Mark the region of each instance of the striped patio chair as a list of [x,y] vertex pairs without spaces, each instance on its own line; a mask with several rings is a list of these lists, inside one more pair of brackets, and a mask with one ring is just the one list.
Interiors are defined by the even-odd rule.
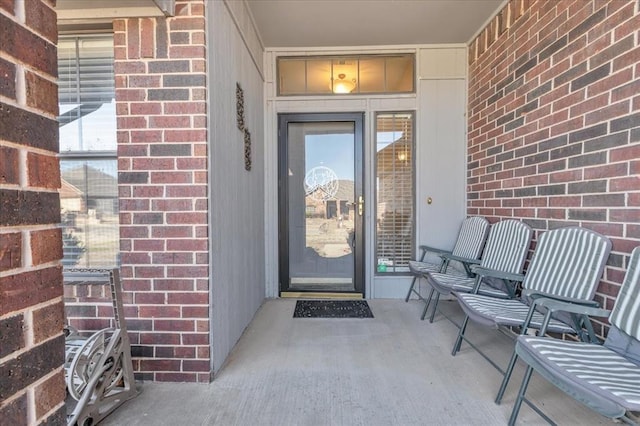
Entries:
[[435,299],[430,321],[432,323],[438,307],[438,303],[441,295],[447,295],[453,292],[471,292],[487,296],[502,298],[512,298],[515,294],[515,284],[523,280],[522,271],[532,238],[532,230],[530,226],[520,221],[514,220],[503,220],[492,225],[479,267],[474,267],[475,278],[457,276],[435,272],[428,272],[423,275],[432,288],[428,299],[432,299],[435,291]]
[[[409,261],[409,268],[413,277],[409,290],[404,301],[408,302],[412,292],[426,304],[421,319],[425,318],[433,291],[425,299],[415,287],[416,282],[427,272],[432,271],[466,277],[473,276],[470,265],[479,263],[479,258],[482,252],[490,226],[488,220],[482,217],[469,217],[463,221],[453,250],[449,251],[422,245],[420,247],[421,255],[418,261]],[[450,265],[451,261],[458,262],[463,266],[464,272]],[[439,260],[424,259],[429,252],[435,254]]]
[[[636,247],[633,251],[624,281],[609,317],[611,328],[603,345],[591,343],[568,341],[543,337],[519,336],[516,343],[516,353],[528,366],[508,424],[514,425],[523,401],[549,422],[553,423],[541,410],[524,396],[533,370],[562,390],[595,411],[607,417],[635,424],[633,419],[629,418],[629,411],[640,411],[640,247]],[[542,299],[537,301],[548,309],[548,315],[557,310],[569,309],[575,314],[586,314],[598,317],[605,317],[609,312],[602,309],[571,306],[549,300]]]
[[[540,236],[532,259],[522,284],[523,289],[520,298],[508,299],[499,299],[478,294],[456,294],[459,303],[466,315],[453,347],[452,355],[459,351],[463,340],[467,342],[505,376],[496,398],[496,403],[500,403],[518,356],[514,351],[505,372],[464,336],[469,319],[481,325],[497,328],[504,327],[520,328],[521,335],[527,334],[527,329],[541,330],[544,316],[532,300],[542,297],[565,301],[586,306],[597,306],[593,298],[611,249],[611,241],[603,235],[581,227],[566,227],[545,232]],[[568,314],[551,316],[544,332],[577,334],[584,342],[596,338],[591,323],[585,315]]]

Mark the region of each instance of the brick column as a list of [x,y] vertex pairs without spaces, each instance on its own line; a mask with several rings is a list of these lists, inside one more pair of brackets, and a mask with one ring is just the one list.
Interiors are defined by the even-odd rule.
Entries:
[[60,174],[56,154],[58,150],[57,97],[57,38],[56,15],[51,2],[36,0],[23,1],[3,0],[0,4],[0,124],[0,423],[8,425],[29,424],[63,424],[67,422],[64,404],[65,391],[63,365],[64,351],[61,257],[62,253],[61,233],[57,225],[60,221],[60,206],[57,190],[60,186]]
[[118,154],[122,266],[124,287],[136,317],[128,319],[132,337],[134,366],[139,378],[162,381],[193,381],[208,382],[210,378],[209,320],[208,213],[204,1],[177,1],[175,18],[118,19],[114,23],[116,90],[118,130]]

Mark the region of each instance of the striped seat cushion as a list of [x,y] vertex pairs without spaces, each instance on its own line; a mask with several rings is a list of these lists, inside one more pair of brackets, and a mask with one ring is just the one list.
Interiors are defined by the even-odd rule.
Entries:
[[[420,275],[424,274],[428,272],[440,272],[440,264],[428,262],[410,261],[409,266],[411,273],[415,275]],[[456,268],[450,264],[446,271],[446,273],[450,275],[454,275],[460,277],[467,277],[466,273]]]
[[[472,291],[475,283],[475,278],[471,278],[458,276],[454,276],[449,274],[437,273],[429,273],[426,276],[428,282],[441,294],[448,294],[454,291],[464,293],[468,293]],[[508,293],[500,289],[491,286],[483,282],[480,286],[478,293],[484,295],[500,298],[507,298],[509,297]]]
[[473,259],[478,259],[480,256],[485,243],[487,233],[490,225],[487,219],[475,216],[465,219],[462,225],[452,252],[453,255],[464,258]]
[[[519,336],[516,345],[516,352],[537,371],[557,385],[572,394],[582,392],[583,402],[591,406],[597,405],[599,411],[609,404],[614,403],[607,411],[611,417],[619,417],[615,410],[620,410],[623,414],[625,410],[640,411],[640,366],[633,363],[606,347],[587,343],[565,341],[543,337]],[[604,400],[599,402],[592,399],[598,397]],[[589,391],[587,395],[583,390]]]
[[414,261],[409,261],[409,268],[411,272],[416,275],[420,275],[429,272],[439,272],[441,264],[439,263],[426,262]]
[[632,252],[624,281],[619,293],[610,317],[610,323],[637,340],[640,340],[640,247],[636,247]]
[[[517,299],[497,299],[481,295],[456,293],[460,305],[466,314],[474,321],[487,326],[497,327],[501,325],[506,326],[519,326],[524,323],[529,310],[529,306]],[[575,334],[575,330],[570,326],[556,319],[551,319],[548,328],[548,332],[570,333]],[[540,328],[544,317],[539,312],[535,312],[530,325],[531,328]]]
[[504,220],[492,225],[482,257],[481,266],[482,268],[511,273],[521,273],[531,240],[532,230],[530,226],[522,222],[515,220]]
[[[586,300],[592,299],[610,251],[611,243],[609,239],[593,231],[578,227],[568,227],[547,231],[541,235],[523,282],[523,287],[528,290],[536,290],[543,293]],[[528,304],[521,300],[509,300],[495,299],[479,296],[461,294],[458,298],[460,305],[471,320],[487,326],[520,326],[525,322],[529,309]],[[566,315],[551,319],[547,331],[553,332],[576,334],[574,328],[563,321],[570,321]],[[530,328],[540,328],[544,317],[541,313],[535,312],[530,324]]]
[[[457,257],[476,260],[480,257],[490,225],[487,219],[478,216],[465,219],[461,227],[454,247],[451,253]],[[440,272],[442,261],[438,262],[432,261],[409,261],[409,268],[412,274],[417,275],[421,275],[427,272]],[[444,272],[452,275],[461,276],[467,276],[464,266],[459,262],[452,261]]]
[[[518,273],[522,272],[522,268],[530,242],[532,230],[527,224],[514,220],[504,220],[492,225],[486,244],[480,266],[503,272]],[[450,274],[448,270],[446,275],[431,272],[425,276],[433,288],[440,294],[449,294],[454,291],[461,292],[472,292],[475,282],[475,278],[463,278]],[[483,282],[478,290],[479,294],[500,298],[510,297],[505,290]]]
[[523,283],[524,288],[543,293],[578,299],[589,300],[593,298],[611,247],[609,239],[595,232],[579,227],[565,227],[545,232],[541,235]]

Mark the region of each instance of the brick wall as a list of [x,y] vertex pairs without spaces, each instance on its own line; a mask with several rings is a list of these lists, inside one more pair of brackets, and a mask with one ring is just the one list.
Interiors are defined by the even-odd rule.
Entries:
[[56,16],[52,1],[29,0],[25,1],[1,0],[0,5],[0,126],[0,423],[9,425],[36,424],[66,424],[63,361],[64,353],[61,258],[62,254],[61,234],[57,226],[60,220],[60,206],[57,190],[60,186],[59,168],[56,154],[58,150],[57,97],[57,39]]
[[161,381],[193,381],[208,382],[211,377],[209,335],[208,198],[205,62],[205,25],[203,0],[176,1],[176,16],[169,18],[142,18],[115,20],[114,27],[120,214],[120,237],[123,285],[129,306],[126,310],[133,348],[134,366],[139,378]]
[[640,243],[640,42],[638,32],[640,25],[639,1],[635,0],[551,1],[511,0],[469,46],[468,165],[468,215],[486,215],[492,220],[515,217],[522,219],[540,231],[567,225],[580,225],[608,235],[613,240],[613,249],[598,292],[598,299],[610,308],[618,291],[631,250]]
[[[88,334],[109,327],[115,327],[115,322],[113,317],[112,300],[110,285],[107,279],[101,280],[92,277],[92,281],[66,281],[64,287],[64,296],[65,314],[67,323],[83,334]],[[131,298],[131,294],[127,294],[122,296],[125,302],[125,317],[135,317],[135,307],[130,305]]]

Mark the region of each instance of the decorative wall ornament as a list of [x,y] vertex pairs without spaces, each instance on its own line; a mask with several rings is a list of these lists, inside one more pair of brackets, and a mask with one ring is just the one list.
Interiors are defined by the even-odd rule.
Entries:
[[243,131],[245,128],[244,102],[244,97],[243,90],[238,82],[236,84],[236,102],[237,122],[237,126],[240,131]]
[[250,171],[252,166],[252,158],[251,139],[251,135],[248,129],[244,127],[244,158],[245,170]]
[[250,171],[252,166],[252,158],[251,135],[245,123],[244,104],[244,95],[243,90],[238,82],[236,84],[236,103],[237,127],[243,134],[244,144],[244,166],[245,170]]

